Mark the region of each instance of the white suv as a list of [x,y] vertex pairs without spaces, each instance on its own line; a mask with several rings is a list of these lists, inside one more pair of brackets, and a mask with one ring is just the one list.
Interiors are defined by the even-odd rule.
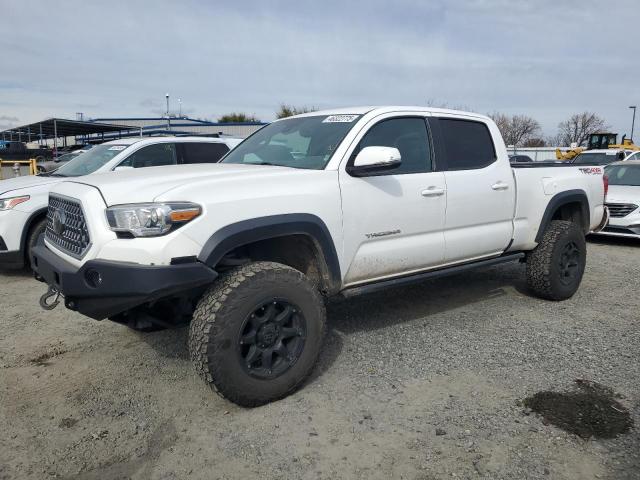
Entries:
[[40,234],[45,230],[49,191],[56,184],[68,179],[95,173],[103,173],[115,170],[182,164],[209,163],[216,163],[231,149],[240,143],[241,139],[231,138],[175,137],[158,137],[154,138],[131,138],[115,140],[96,146],[59,167],[57,170],[35,176],[26,176],[0,181],[0,267],[9,268],[20,268],[27,263],[31,248]]

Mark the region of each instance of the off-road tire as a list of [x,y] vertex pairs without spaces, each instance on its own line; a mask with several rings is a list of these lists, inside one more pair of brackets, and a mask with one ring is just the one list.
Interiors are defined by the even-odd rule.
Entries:
[[[255,407],[284,397],[295,391],[310,374],[318,358],[325,332],[325,309],[323,300],[314,284],[301,272],[285,265],[272,262],[254,262],[233,269],[223,274],[202,296],[195,310],[189,332],[189,349],[191,358],[200,376],[222,397],[244,407]],[[285,372],[273,379],[256,378],[247,371],[237,349],[242,327],[257,305],[275,298],[284,298],[298,306],[306,324],[306,334],[303,347],[296,361]]]
[[40,235],[45,233],[47,222],[46,218],[37,221],[31,226],[26,241],[24,255],[25,253],[25,266],[31,269],[31,253],[33,248],[36,244]]
[[[584,233],[578,225],[569,221],[553,220],[546,230],[541,241],[534,250],[528,253],[526,261],[526,272],[528,287],[538,296],[545,299],[557,301],[567,299],[574,295],[580,284],[586,264],[586,243]],[[561,267],[563,252],[567,246],[572,244],[576,246],[578,252],[575,270],[575,276],[569,279],[563,276]]]

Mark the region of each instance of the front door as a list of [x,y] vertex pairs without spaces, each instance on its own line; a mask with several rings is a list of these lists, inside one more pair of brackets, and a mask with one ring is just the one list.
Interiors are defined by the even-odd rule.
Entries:
[[352,177],[342,167],[340,174],[345,243],[344,247],[345,261],[348,266],[345,281],[347,285],[414,272],[442,264],[444,257],[444,237],[443,232],[446,202],[445,173],[433,171],[433,157],[425,117],[412,116],[398,117],[396,113],[392,119],[389,115],[376,118],[366,127],[349,159],[350,164],[362,148],[369,146],[384,146],[397,148],[401,155],[401,164],[394,169],[375,176],[363,177]]

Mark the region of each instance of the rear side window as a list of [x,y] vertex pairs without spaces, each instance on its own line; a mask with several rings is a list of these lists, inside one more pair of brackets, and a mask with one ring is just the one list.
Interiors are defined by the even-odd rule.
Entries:
[[183,163],[188,164],[211,163],[216,163],[230,150],[225,143],[182,143],[183,153]]
[[360,142],[352,157],[354,159],[362,148],[373,146],[397,147],[401,155],[401,164],[396,168],[385,173],[389,175],[431,172],[431,154],[428,134],[425,120],[421,118],[395,118],[382,121],[373,126],[365,135]]
[[175,144],[171,143],[161,143],[159,144],[146,146],[131,154],[128,158],[121,162],[119,166],[127,166],[135,168],[140,168],[157,166],[174,165],[176,164],[176,153]]
[[479,169],[488,166],[496,160],[496,153],[490,133],[486,125],[482,122],[454,119],[441,118],[440,123],[447,159],[447,170],[458,170]]

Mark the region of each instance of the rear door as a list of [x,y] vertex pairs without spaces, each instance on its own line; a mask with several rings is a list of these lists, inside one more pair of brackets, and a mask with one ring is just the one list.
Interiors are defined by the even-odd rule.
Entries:
[[497,153],[488,124],[480,120],[442,117],[430,119],[439,158],[446,160],[439,163],[444,171],[447,195],[446,215],[444,228],[445,246],[445,262],[452,263],[502,253],[511,241],[513,233],[513,220],[515,205],[515,183],[509,161],[505,153],[503,158],[497,159]]
[[204,142],[200,143],[196,142],[185,142],[180,144],[181,158],[180,163],[187,164],[212,163],[216,163],[229,151],[229,147],[225,143]]

